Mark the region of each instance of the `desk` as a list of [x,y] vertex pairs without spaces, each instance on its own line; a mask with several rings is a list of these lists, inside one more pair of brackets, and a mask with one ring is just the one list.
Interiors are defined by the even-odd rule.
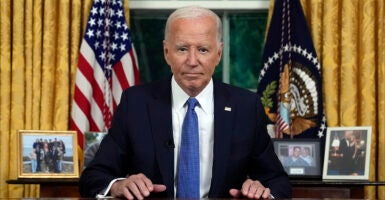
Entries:
[[363,199],[365,194],[364,189],[365,186],[384,186],[385,182],[356,181],[344,181],[338,180],[334,181],[328,180],[291,180],[292,188],[293,198],[345,198],[347,199],[352,198]]
[[7,180],[8,185],[9,184],[40,184],[40,197],[80,197],[79,189],[78,184],[79,179],[71,178],[67,179],[25,179],[11,180]]
[[[351,198],[360,199],[364,198],[364,186],[385,186],[385,182],[354,181],[339,181],[305,180],[291,180],[293,191],[292,198],[314,198],[318,199],[329,198],[343,198],[347,199]],[[7,183],[10,184],[40,184],[40,197],[79,197],[78,179],[20,179],[16,180],[8,180]]]

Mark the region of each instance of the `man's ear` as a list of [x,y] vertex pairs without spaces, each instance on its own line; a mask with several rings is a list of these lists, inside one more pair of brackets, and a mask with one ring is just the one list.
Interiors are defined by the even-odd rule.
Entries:
[[220,63],[223,52],[223,42],[220,42],[218,49],[218,58],[216,66],[220,64],[218,63]]
[[169,64],[168,59],[169,51],[166,40],[163,40],[163,52],[165,60],[167,63],[168,64]]

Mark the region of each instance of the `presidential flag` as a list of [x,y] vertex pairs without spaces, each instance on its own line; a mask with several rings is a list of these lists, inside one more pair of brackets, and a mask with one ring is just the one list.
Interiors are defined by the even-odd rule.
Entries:
[[123,5],[122,0],[94,0],[90,13],[84,37],[81,44],[76,75],[74,96],[70,128],[78,132],[78,142],[81,149],[83,145],[83,134],[88,131],[106,132],[110,126],[113,114],[120,100],[121,94],[123,90],[131,86],[139,83],[139,74],[136,56],[133,46],[131,42],[130,31],[125,20]]
[[299,0],[275,0],[274,9],[266,40],[263,57],[263,61],[259,78],[259,82],[257,92],[260,96],[267,115],[270,121],[268,128],[272,137],[281,138],[289,137],[292,138],[320,138],[324,136],[326,129],[326,119],[324,113],[322,91],[321,66],[317,57],[301,5]]

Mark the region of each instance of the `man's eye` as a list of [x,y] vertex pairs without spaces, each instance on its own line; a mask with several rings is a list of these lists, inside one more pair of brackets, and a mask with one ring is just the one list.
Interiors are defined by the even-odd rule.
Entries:
[[187,48],[182,47],[177,49],[179,50],[177,51],[183,52],[187,51]]
[[203,49],[199,49],[199,52],[203,53],[207,53],[209,51],[207,49],[201,48]]

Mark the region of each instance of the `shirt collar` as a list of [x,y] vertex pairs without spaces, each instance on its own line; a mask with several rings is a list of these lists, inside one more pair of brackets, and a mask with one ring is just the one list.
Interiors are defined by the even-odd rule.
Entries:
[[[195,98],[198,100],[200,108],[206,113],[209,114],[213,113],[213,80],[211,79],[207,85]],[[171,86],[172,90],[172,98],[173,108],[178,110],[183,108],[186,102],[190,96],[186,93],[183,90],[177,83],[175,80],[174,76],[172,76]]]

